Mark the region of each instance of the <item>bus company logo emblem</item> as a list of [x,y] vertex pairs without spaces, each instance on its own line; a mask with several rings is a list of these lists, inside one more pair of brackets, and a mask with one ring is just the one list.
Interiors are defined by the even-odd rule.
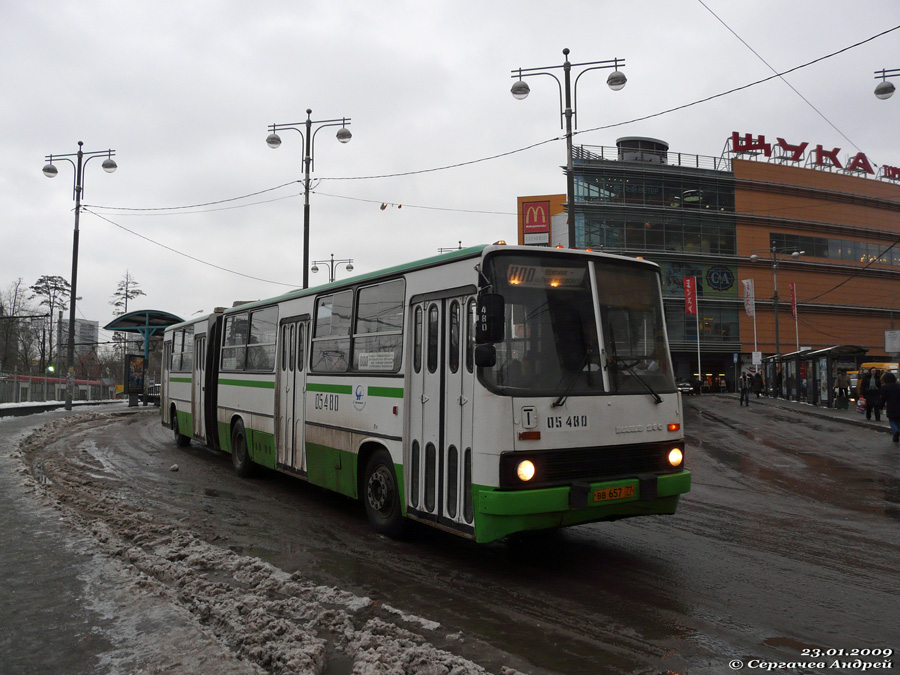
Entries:
[[361,411],[365,408],[367,399],[365,389],[362,385],[356,385],[353,396],[353,405],[356,411]]

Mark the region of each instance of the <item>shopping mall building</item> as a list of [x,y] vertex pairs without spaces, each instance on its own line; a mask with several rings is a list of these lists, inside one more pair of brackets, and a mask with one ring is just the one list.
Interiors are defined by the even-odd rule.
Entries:
[[[583,146],[574,148],[575,207],[574,212],[576,247],[643,257],[661,266],[666,320],[676,378],[689,381],[699,376],[708,388],[732,390],[739,371],[760,369],[774,385],[778,373],[788,395],[827,399],[838,368],[854,369],[860,362],[888,360],[900,321],[900,168],[877,165],[861,152],[853,156],[802,140],[733,132],[719,158],[671,152],[666,141],[636,137],[618,138],[617,147]],[[569,245],[565,194],[518,198],[519,243],[546,246]],[[684,278],[696,277],[697,315],[685,314]]]

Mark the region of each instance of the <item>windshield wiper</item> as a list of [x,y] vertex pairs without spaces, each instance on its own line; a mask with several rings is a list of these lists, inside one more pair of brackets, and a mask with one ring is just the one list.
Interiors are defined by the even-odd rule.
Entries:
[[[593,353],[591,349],[587,349],[581,362],[572,374],[570,383],[566,388],[563,394],[561,394],[557,400],[552,403],[551,407],[559,407],[563,405],[577,382],[584,367],[589,364]],[[593,386],[591,371],[588,369],[587,374],[588,385]]]
[[641,360],[633,360],[633,363],[630,363],[624,359],[614,354],[608,355],[617,363],[625,367],[629,373],[633,376],[654,399],[657,404],[663,403],[662,397],[632,368]]

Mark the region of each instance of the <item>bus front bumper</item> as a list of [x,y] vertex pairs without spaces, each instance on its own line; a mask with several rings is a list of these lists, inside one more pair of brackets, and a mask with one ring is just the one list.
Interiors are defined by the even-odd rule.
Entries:
[[690,471],[685,470],[678,473],[646,476],[593,483],[582,483],[548,488],[529,490],[501,491],[496,488],[472,486],[475,493],[475,533],[477,542],[493,541],[516,531],[546,529],[635,516],[675,514],[679,496],[690,490],[691,476]]

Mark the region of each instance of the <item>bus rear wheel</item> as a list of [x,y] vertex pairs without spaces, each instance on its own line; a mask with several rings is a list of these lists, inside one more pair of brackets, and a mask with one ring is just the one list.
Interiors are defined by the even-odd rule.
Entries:
[[380,449],[371,456],[366,466],[364,485],[363,500],[367,516],[375,532],[392,537],[398,537],[405,533],[407,522],[402,514],[400,496],[392,459],[386,450]]
[[238,476],[245,478],[251,475],[252,471],[252,462],[249,455],[247,444],[245,428],[241,420],[237,420],[232,431],[231,448],[232,464]]
[[177,413],[173,407],[171,416],[170,427],[173,432],[175,442],[178,447],[187,447],[190,443],[191,438],[180,433],[177,417]]

